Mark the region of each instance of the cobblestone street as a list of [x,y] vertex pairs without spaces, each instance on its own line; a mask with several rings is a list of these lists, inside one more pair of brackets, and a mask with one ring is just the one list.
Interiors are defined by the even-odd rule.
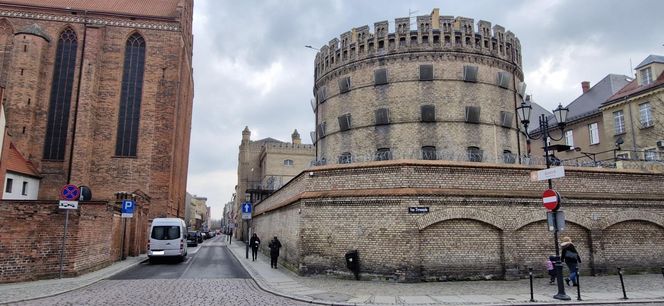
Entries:
[[214,280],[202,279],[149,279],[147,280],[105,280],[84,288],[52,297],[24,302],[9,305],[307,305],[307,304],[267,293],[259,289],[252,279],[218,279]]

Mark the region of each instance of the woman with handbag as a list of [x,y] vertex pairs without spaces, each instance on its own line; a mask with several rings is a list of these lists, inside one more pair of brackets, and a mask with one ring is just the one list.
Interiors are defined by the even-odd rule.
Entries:
[[570,237],[563,237],[561,245],[562,249],[561,257],[567,265],[570,272],[569,278],[564,279],[569,287],[571,279],[574,286],[578,286],[578,264],[581,263],[580,257]]

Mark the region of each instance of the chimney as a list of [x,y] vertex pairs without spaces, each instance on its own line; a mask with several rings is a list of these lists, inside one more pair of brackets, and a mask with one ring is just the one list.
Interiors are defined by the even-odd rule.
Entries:
[[584,81],[580,83],[582,84],[581,85],[583,93],[585,93],[589,91],[590,87],[590,82],[588,81]]

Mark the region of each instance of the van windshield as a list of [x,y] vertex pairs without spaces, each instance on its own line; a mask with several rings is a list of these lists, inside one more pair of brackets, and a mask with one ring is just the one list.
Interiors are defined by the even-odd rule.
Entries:
[[151,238],[159,240],[170,240],[179,239],[180,237],[180,227],[178,226],[154,226],[152,230],[151,237]]

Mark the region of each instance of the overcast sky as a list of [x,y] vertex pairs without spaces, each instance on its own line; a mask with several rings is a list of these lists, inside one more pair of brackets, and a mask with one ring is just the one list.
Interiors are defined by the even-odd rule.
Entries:
[[581,94],[581,81],[591,81],[591,87],[609,73],[633,75],[631,70],[650,54],[664,55],[664,1],[658,0],[530,0],[470,1],[342,0],[329,1],[319,0],[195,0],[193,21],[194,45],[193,59],[195,90],[187,192],[207,198],[214,219],[221,218],[223,205],[231,200],[237,180],[238,147],[241,140],[241,131],[248,125],[252,140],[270,137],[289,142],[294,128],[299,131],[304,143],[312,143],[308,133],[314,129],[314,118],[309,102],[312,97],[314,51],[303,46],[310,45],[319,48],[335,37],[355,27],[369,25],[373,32],[373,22],[387,20],[393,33],[395,18],[408,16],[409,11],[417,11],[413,16],[430,14],[433,8],[440,8],[440,15],[461,16],[498,24],[513,32],[520,40],[527,93],[548,110],[554,109],[558,103],[568,104]]

